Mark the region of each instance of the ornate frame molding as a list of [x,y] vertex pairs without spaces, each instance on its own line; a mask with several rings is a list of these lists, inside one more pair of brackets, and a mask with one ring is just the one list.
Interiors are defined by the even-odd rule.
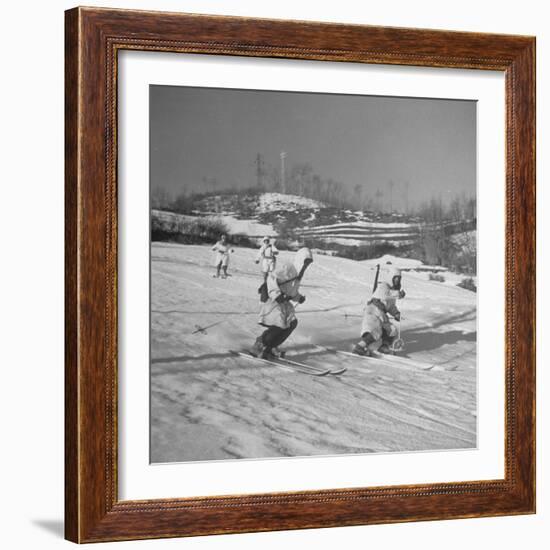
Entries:
[[[66,522],[66,538],[76,542],[88,542],[334,526],[533,513],[535,505],[535,38],[528,37],[332,24],[88,8],[76,8],[66,12]],[[470,482],[217,497],[205,497],[141,501],[118,501],[117,486],[117,171],[117,53],[125,49],[190,53],[290,58],[504,71],[506,83],[506,402],[506,478]]]

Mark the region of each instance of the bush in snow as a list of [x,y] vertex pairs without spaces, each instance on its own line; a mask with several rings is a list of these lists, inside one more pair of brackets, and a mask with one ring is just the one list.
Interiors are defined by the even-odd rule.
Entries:
[[336,256],[342,257],[359,261],[375,258],[377,258],[386,254],[393,254],[397,251],[397,247],[391,243],[385,242],[378,242],[359,246],[339,246],[334,243],[330,244],[331,248],[337,249]]
[[457,283],[457,286],[473,292],[477,292],[477,289],[476,284],[473,278],[469,277],[461,280],[461,282]]
[[256,241],[250,238],[246,235],[241,233],[232,234],[228,235],[228,242],[231,244],[242,247],[251,248],[257,248],[257,244]]
[[[180,219],[176,217],[170,219],[164,220],[154,216],[151,221],[151,237],[152,241],[168,241],[186,244],[214,243],[220,238],[221,234],[228,234],[227,227],[225,223],[218,218],[212,217],[206,217],[190,219]],[[230,242],[232,238],[228,235]]]
[[226,224],[218,218],[212,217],[201,218],[203,217],[188,221],[184,221],[181,228],[181,232],[190,235],[194,235],[207,240],[207,242],[216,242],[222,234],[227,234],[228,232]]
[[182,214],[192,214],[195,207],[196,198],[191,195],[181,194],[171,203],[168,209],[174,212]]
[[442,275],[435,273],[429,273],[429,280],[432,281],[441,282],[441,283],[445,282],[445,277]]

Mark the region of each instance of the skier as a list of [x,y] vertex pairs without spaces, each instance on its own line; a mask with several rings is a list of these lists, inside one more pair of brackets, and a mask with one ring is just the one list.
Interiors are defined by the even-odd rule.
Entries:
[[220,270],[223,269],[223,273],[222,278],[226,279],[228,275],[227,270],[229,262],[229,253],[235,251],[230,248],[227,242],[227,236],[224,234],[222,234],[219,241],[212,247],[212,251],[216,252],[215,260],[216,272],[217,273],[213,276],[217,278],[220,277]]
[[364,309],[363,320],[361,330],[361,339],[353,348],[354,353],[367,356],[373,355],[371,349],[377,349],[382,353],[391,353],[392,345],[398,335],[398,331],[388,318],[389,313],[398,323],[401,319],[401,314],[396,305],[396,300],[404,298],[406,294],[401,288],[401,269],[392,266],[389,271],[388,282],[379,282],[371,298]]
[[307,248],[301,248],[295,255],[293,263],[286,263],[269,273],[267,279],[267,300],[261,304],[259,324],[267,328],[256,340],[252,350],[253,355],[267,359],[276,357],[277,353],[276,348],[286,340],[295,329],[298,323],[295,313],[295,306],[290,302],[304,303],[306,297],[299,293],[300,283],[307,268],[313,261],[312,252]]
[[269,274],[274,271],[276,264],[276,257],[279,252],[276,247],[274,243],[271,243],[270,239],[267,235],[266,237],[264,237],[255,262],[257,264],[261,262],[260,266],[263,274],[264,282],[266,282]]
[[399,312],[395,304],[397,299],[403,299],[406,295],[405,291],[402,288],[402,272],[400,268],[394,266],[390,266],[387,276],[387,282],[382,280],[378,285],[388,290],[388,311],[393,315],[390,310],[394,310],[399,313]]

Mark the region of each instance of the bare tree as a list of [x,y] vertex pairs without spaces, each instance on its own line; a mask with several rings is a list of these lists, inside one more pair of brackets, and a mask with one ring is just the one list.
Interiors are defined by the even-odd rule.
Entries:
[[316,174],[312,175],[311,191],[311,195],[313,199],[318,200],[323,200],[323,184],[322,180],[320,176]]
[[169,208],[172,201],[172,198],[169,192],[164,188],[160,186],[157,186],[151,190],[151,208],[157,209],[161,210]]
[[276,167],[269,163],[264,163],[263,174],[263,178],[264,186],[266,190],[274,191],[278,191],[280,188],[280,172]]
[[263,156],[259,153],[257,153],[254,163],[256,170],[256,185],[259,190],[263,189],[264,166]]
[[220,186],[220,182],[214,177],[209,177],[203,176],[201,179],[203,185],[206,192],[215,192]]
[[354,203],[355,205],[360,206],[362,205],[362,200],[363,186],[360,184],[356,184],[353,189],[353,193]]
[[466,219],[477,219],[477,203],[475,197],[471,197],[469,198],[465,198],[464,210],[464,214]]
[[410,182],[408,181],[404,183],[404,212],[405,214],[409,214],[409,196]]
[[367,211],[375,209],[374,208],[373,200],[369,195],[365,195],[362,206],[363,210],[367,210]]
[[376,208],[380,211],[384,210],[383,209],[383,205],[382,201],[384,195],[382,191],[378,188],[375,193],[375,202]]
[[451,201],[449,208],[449,216],[451,220],[458,222],[463,219],[463,210],[460,198],[455,196]]
[[477,236],[475,231],[467,231],[461,235],[460,245],[461,249],[461,253],[460,257],[462,261],[462,265],[460,267],[469,273],[475,274],[477,271]]
[[443,226],[423,225],[420,231],[419,241],[424,260],[429,264],[434,265],[449,265],[451,258],[456,247],[450,238],[446,233]]
[[297,195],[307,196],[310,188],[313,175],[313,167],[308,163],[294,164],[291,170],[289,181],[289,186]]
[[426,222],[430,223],[434,223],[441,222],[445,218],[445,214],[441,200],[441,199],[432,198],[431,200],[420,205],[418,209],[417,214],[423,218]]

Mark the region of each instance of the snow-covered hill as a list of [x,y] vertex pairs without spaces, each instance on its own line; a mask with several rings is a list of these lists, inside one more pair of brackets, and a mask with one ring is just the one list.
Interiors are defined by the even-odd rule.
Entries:
[[[318,201],[301,196],[268,192],[256,194],[242,195],[235,194],[211,195],[196,200],[191,214],[198,216],[209,216],[221,219],[226,225],[230,233],[245,235],[253,239],[261,239],[264,235],[275,236],[283,235],[292,241],[308,241],[325,248],[335,245],[349,247],[372,245],[383,243],[395,247],[409,246],[419,239],[422,228],[426,227],[422,219],[398,213],[389,213],[354,211],[324,204]],[[464,231],[464,223],[445,223],[446,230],[451,234],[455,231]],[[168,214],[153,209],[153,216],[161,219]],[[467,228],[475,227],[475,222],[466,223]]]
[[267,192],[259,195],[258,200],[258,212],[266,212],[284,210],[317,209],[324,208],[326,205],[318,201],[297,195],[284,194],[280,193]]
[[[469,448],[476,446],[476,294],[459,288],[427,280],[426,276],[404,272],[403,283],[408,296],[398,304],[403,314],[402,334],[409,357],[437,363],[445,370],[425,372],[380,365],[361,359],[334,355],[314,348],[313,343],[348,349],[358,339],[362,307],[371,292],[375,269],[373,265],[317,254],[301,287],[308,300],[297,308],[299,325],[286,344],[289,354],[302,361],[316,365],[345,365],[349,370],[340,377],[317,378],[258,364],[230,354],[228,350],[250,346],[262,329],[257,324],[259,274],[252,249],[236,248],[228,271],[233,275],[226,280],[212,278],[213,260],[209,246],[188,246],[165,243],[152,243],[151,417],[152,457],[154,462],[256,457],[273,457]],[[282,251],[280,261],[292,258],[292,253]]]

